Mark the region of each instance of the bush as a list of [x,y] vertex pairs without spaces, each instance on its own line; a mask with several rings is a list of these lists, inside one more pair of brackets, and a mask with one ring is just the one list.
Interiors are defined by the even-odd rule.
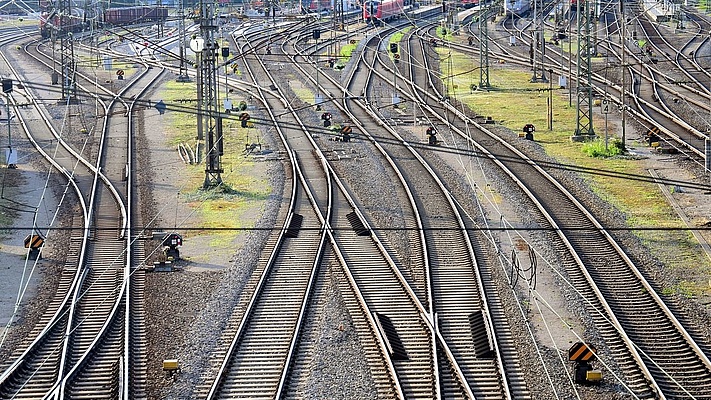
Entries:
[[582,147],[582,151],[586,154],[591,157],[609,157],[618,155],[622,154],[622,143],[620,139],[616,138],[608,141],[608,148],[606,152],[604,140],[600,139],[584,143]]

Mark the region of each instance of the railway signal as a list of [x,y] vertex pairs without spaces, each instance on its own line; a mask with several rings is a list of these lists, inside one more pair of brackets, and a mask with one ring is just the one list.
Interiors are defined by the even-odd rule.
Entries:
[[175,233],[166,234],[163,238],[162,243],[164,247],[164,253],[167,260],[172,261],[180,259],[179,252],[179,248],[182,247],[182,235]]
[[596,350],[594,346],[581,342],[577,342],[569,348],[569,361],[572,361],[576,363],[574,370],[575,382],[579,384],[598,384],[602,379],[602,371],[593,369],[590,364],[595,358],[595,354]]
[[396,43],[390,43],[390,52],[394,54],[397,53],[398,53],[398,44]]
[[241,127],[243,128],[247,128],[248,126],[248,122],[250,118],[250,116],[249,114],[245,112],[240,114],[239,118],[241,122]]
[[426,133],[429,145],[436,145],[437,143],[437,138],[436,136],[437,132],[435,128],[431,126],[427,128]]
[[352,134],[352,127],[347,125],[346,125],[341,128],[342,140],[344,142],[350,142],[351,137],[350,136],[351,132]]
[[527,124],[523,127],[522,131],[524,132],[524,135],[527,140],[533,140],[534,136],[533,135],[536,129],[534,125],[532,124]]
[[331,121],[332,117],[331,113],[330,113],[327,112],[322,114],[321,118],[323,121],[323,125],[324,127],[328,127],[331,126]]

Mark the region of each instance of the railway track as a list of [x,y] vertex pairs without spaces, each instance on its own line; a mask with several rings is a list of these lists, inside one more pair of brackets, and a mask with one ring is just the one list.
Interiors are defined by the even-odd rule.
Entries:
[[[239,325],[235,333],[230,333],[231,343],[205,397],[210,398],[222,398],[238,392],[251,397],[265,394],[269,397],[283,392],[289,380],[291,361],[308,357],[298,352],[306,311],[313,307],[310,295],[321,266],[322,254],[328,250],[327,234],[329,230],[327,223],[333,208],[330,181],[319,158],[314,156],[305,128],[297,119],[292,122],[294,126],[301,126],[302,134],[297,134],[298,129],[288,128],[289,123],[277,118],[271,110],[284,105],[284,99],[272,93],[265,93],[257,88],[257,95],[266,104],[284,145],[290,151],[293,180],[290,211],[285,223],[265,264],[244,315],[238,315]],[[267,66],[256,61],[253,66],[246,64],[252,81],[258,80],[254,68],[260,69],[260,75],[268,72]],[[251,52],[250,46],[258,46],[259,42],[247,41],[242,53]],[[253,338],[258,337],[260,333],[270,338],[261,344]],[[250,379],[245,379],[244,368],[253,371]],[[381,384],[381,391],[392,391],[392,386]],[[276,345],[275,330],[283,333]],[[380,378],[392,382],[387,372]],[[382,363],[382,353],[378,356],[374,346],[370,353],[376,353]],[[287,298],[292,307],[285,307]],[[274,318],[275,312],[280,314],[280,318]],[[289,328],[284,329],[285,321]]]
[[[434,385],[421,381],[424,363],[433,361],[433,356],[425,354],[419,356],[419,352],[432,346],[427,344],[430,340],[416,346],[414,340],[423,335],[422,329],[428,330],[427,326],[420,322],[417,313],[413,314],[408,309],[407,295],[403,298],[404,304],[390,296],[383,298],[382,291],[403,290],[395,288],[404,284],[397,274],[393,276],[393,262],[381,259],[383,258],[381,245],[373,247],[371,240],[362,233],[368,230],[362,221],[356,224],[357,218],[349,207],[354,207],[353,201],[343,197],[342,201],[347,207],[334,207],[332,221],[348,221],[350,229],[343,227],[334,230],[332,239],[337,245],[336,249],[344,264],[348,266],[346,270],[355,286],[363,297],[361,301],[367,303],[369,308],[376,309],[372,323],[373,327],[380,326],[382,336],[389,342],[388,350],[403,393],[418,396],[436,389]],[[446,382],[450,386],[447,390],[455,390],[456,383]],[[376,265],[381,265],[380,270],[374,270]],[[341,188],[340,193],[346,193],[345,189]],[[334,203],[338,203],[338,196],[335,197]],[[394,288],[390,290],[384,289],[390,286]],[[273,88],[277,83],[273,81]]]
[[[130,306],[137,304],[129,294],[140,295],[142,282],[137,282],[134,289],[132,274],[138,266],[132,261],[134,254],[129,240],[133,232],[129,225],[132,212],[132,121],[118,123],[109,117],[123,95],[139,98],[147,86],[139,87],[130,84],[115,96],[107,90],[94,96],[101,103],[107,117],[103,125],[96,133],[96,152],[89,151],[86,140],[73,142],[71,133],[55,131],[39,103],[33,101],[34,109],[18,112],[28,135],[41,153],[72,183],[84,206],[84,223],[71,238],[72,247],[55,300],[52,317],[45,320],[46,326],[1,376],[3,397],[20,398],[54,397],[65,398],[115,396],[142,393],[140,372],[130,377],[128,371],[137,372],[142,368],[128,368],[141,359],[138,348],[142,345],[133,339],[140,337],[140,319],[132,315]],[[47,98],[42,88],[25,85],[26,95]],[[62,154],[49,154],[41,148],[53,140]],[[145,74],[150,76],[148,86],[159,77],[160,71],[146,70]],[[34,122],[32,126],[27,122],[39,115],[46,126],[43,130]],[[84,81],[76,84],[88,94],[86,78],[78,74]],[[124,103],[125,111],[120,114],[130,115],[133,104]],[[109,102],[103,104],[102,96],[108,95]],[[67,104],[82,100],[67,99]],[[34,56],[38,62],[41,56]]]
[[[692,326],[682,326],[635,261],[628,258],[595,216],[545,170],[476,123],[442,92],[438,74],[423,74],[406,66],[433,71],[427,36],[418,31],[400,44],[407,58],[398,65],[386,56],[389,32],[365,40],[359,64],[340,83],[334,75],[313,71],[328,44],[305,44],[312,28],[306,25],[297,36],[282,31],[267,40],[283,41],[276,55],[290,58],[306,83],[327,97],[323,107],[356,131],[350,142],[332,141],[341,134],[313,127],[321,122],[312,107],[294,108],[289,84],[271,75],[270,66],[252,56],[268,45],[263,32],[247,29],[239,40],[251,83],[240,84],[264,106],[263,123],[274,124],[290,159],[291,199],[282,228],[265,244],[267,249],[243,294],[213,359],[213,367],[196,393],[202,398],[223,398],[233,396],[298,397],[309,385],[305,370],[315,363],[313,320],[321,317],[325,272],[336,282],[363,350],[379,397],[531,398],[492,278],[492,265],[478,254],[483,245],[471,231],[473,210],[466,208],[438,163],[436,153],[391,126],[397,119],[383,109],[382,97],[391,94],[419,106],[421,118],[450,128],[460,137],[441,139],[440,146],[458,151],[467,146],[495,161],[529,197],[539,225],[553,232],[550,238],[561,255],[562,267],[611,352],[598,357],[622,371],[618,383],[636,397],[702,397],[709,389],[710,366],[703,350],[709,347]],[[131,168],[131,135],[115,126],[102,141],[126,150],[123,155],[109,160],[106,153],[62,146],[65,157],[85,160],[77,168],[73,162],[55,168],[70,173],[70,180],[87,204],[84,226],[78,217],[75,225],[87,236],[74,238],[58,295],[43,322],[53,327],[32,334],[38,338],[0,377],[0,397],[34,398],[38,392],[58,397],[141,395],[145,390],[145,356],[141,338],[142,245],[133,242],[141,233],[130,231],[132,212],[131,175],[125,188],[121,182]],[[379,157],[373,165],[395,188],[380,193],[393,209],[380,210],[345,163],[326,155],[349,151]],[[388,213],[397,214],[396,226],[406,231],[392,234],[379,223]],[[40,148],[51,142],[48,136],[36,139]],[[79,252],[82,242],[88,243],[86,256]],[[141,90],[120,95],[139,98]],[[103,115],[118,114],[107,106]],[[406,251],[396,243],[412,243]],[[274,109],[288,110],[277,116]]]
[[[627,64],[625,73],[632,77],[628,82],[632,82],[626,92],[626,112],[642,126],[648,130],[660,131],[667,146],[687,155],[701,166],[704,152],[704,122],[693,116],[709,112],[704,69],[687,52],[690,47],[695,48],[689,52],[694,56],[709,42],[702,36],[695,35],[677,50],[669,41],[663,40],[657,28],[643,17],[633,19],[633,24],[639,23],[639,38],[643,37],[644,32],[650,32],[646,48],[654,48],[654,57],[638,54],[637,41],[628,38],[622,42],[632,62]],[[501,43],[504,38],[490,34],[491,56],[501,58],[523,66],[529,63],[528,51],[532,35],[527,29],[532,27],[531,23],[509,26],[512,21],[506,18],[502,24],[505,34],[516,36],[521,45],[504,47]],[[620,65],[622,47],[614,38],[621,33],[619,9],[608,4],[600,11],[606,25],[604,31],[610,33],[596,45],[606,49],[610,65]],[[592,72],[592,83],[597,97],[605,97],[622,108],[622,89],[619,76]],[[566,75],[573,81],[575,77],[572,71],[578,63],[560,47],[548,45],[543,69],[552,69],[559,74]],[[659,68],[662,64],[654,64],[651,59],[658,61],[658,54],[664,54],[677,72]],[[466,53],[476,53],[475,49],[452,42],[451,47]],[[571,20],[569,32],[576,28]],[[635,9],[638,16],[643,14],[640,9]],[[468,24],[471,33],[475,24]],[[686,120],[695,121],[696,128]],[[659,42],[659,48],[653,46],[654,42]],[[627,9],[631,15],[636,13]],[[634,30],[634,25],[627,30]]]
[[[514,180],[540,207],[544,226],[550,223],[562,240],[560,250],[566,249],[572,255],[563,262],[572,282],[585,299],[601,330],[613,349],[619,346],[611,343],[622,340],[633,358],[644,361],[644,365],[638,365],[627,371],[630,389],[641,397],[651,396],[648,380],[651,374],[657,391],[671,397],[693,394],[700,395],[707,389],[703,382],[708,382],[708,361],[703,352],[646,280],[633,261],[629,259],[600,223],[559,184],[529,160],[498,139],[496,144],[491,142],[492,137],[480,136],[486,131],[474,121],[453,107],[448,108],[457,117],[446,122],[473,141],[487,143],[486,150],[477,145],[480,150],[491,154],[515,176]],[[426,93],[423,87],[435,87],[430,81],[417,84],[417,92]],[[662,336],[669,338],[670,348],[666,347],[654,339]],[[688,364],[678,369],[675,360],[687,360]],[[529,165],[509,161],[521,156]],[[683,371],[695,371],[696,378],[689,378]],[[442,98],[443,94],[427,95],[432,99]],[[591,225],[584,225],[582,221],[590,221]],[[670,356],[673,351],[680,351],[676,355]],[[466,121],[469,129],[463,124],[462,120]]]
[[[422,230],[427,294],[422,300],[424,304],[430,304],[432,313],[437,315],[437,329],[467,380],[474,397],[497,393],[508,397],[508,385],[507,378],[499,363],[498,346],[491,328],[489,304],[484,291],[477,260],[459,208],[442,180],[425,159],[401,136],[392,128],[378,129],[375,124],[368,124],[367,114],[356,107],[351,107],[352,119],[360,121],[359,128],[365,132],[378,132],[376,137],[368,135],[369,140],[381,143],[384,153],[393,159],[403,184],[413,193],[412,212],[417,216],[418,230]],[[389,57],[383,62],[385,52],[376,50],[388,47],[385,40],[376,40],[361,56],[362,69],[372,70],[383,65],[393,66]],[[374,82],[366,82],[366,98],[376,97],[372,90],[378,85]],[[450,381],[445,387],[451,388],[444,396],[456,396],[458,385]],[[352,84],[346,88],[356,94],[363,82],[354,78]],[[418,65],[416,61],[405,60],[405,65]],[[446,373],[440,372],[443,380],[449,377]],[[440,368],[448,368],[449,363],[443,363]],[[386,83],[394,87],[396,81]],[[375,81],[376,75],[372,74],[371,80]],[[379,81],[384,76],[376,76]]]

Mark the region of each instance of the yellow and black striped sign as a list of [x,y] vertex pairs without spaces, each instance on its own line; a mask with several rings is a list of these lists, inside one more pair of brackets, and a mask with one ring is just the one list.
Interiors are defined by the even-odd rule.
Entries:
[[34,235],[28,235],[24,240],[24,248],[28,248],[36,249],[41,248],[44,242],[44,237],[40,235],[36,234]]
[[586,344],[582,342],[576,342],[569,350],[569,361],[582,362],[590,361],[594,356],[596,350],[593,346]]
[[651,134],[658,135],[660,134],[660,130],[657,126],[653,126],[647,130],[647,134],[648,136]]
[[350,134],[352,131],[352,127],[348,126],[344,126],[343,128],[342,126],[341,133],[344,134]]

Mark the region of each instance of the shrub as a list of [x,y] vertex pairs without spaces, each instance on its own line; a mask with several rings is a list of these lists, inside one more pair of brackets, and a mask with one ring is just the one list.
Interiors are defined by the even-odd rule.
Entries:
[[603,139],[598,139],[588,142],[584,143],[582,147],[582,151],[586,154],[591,157],[609,157],[618,155],[622,153],[622,145],[621,140],[616,138],[608,141],[608,150],[605,149],[605,143]]

